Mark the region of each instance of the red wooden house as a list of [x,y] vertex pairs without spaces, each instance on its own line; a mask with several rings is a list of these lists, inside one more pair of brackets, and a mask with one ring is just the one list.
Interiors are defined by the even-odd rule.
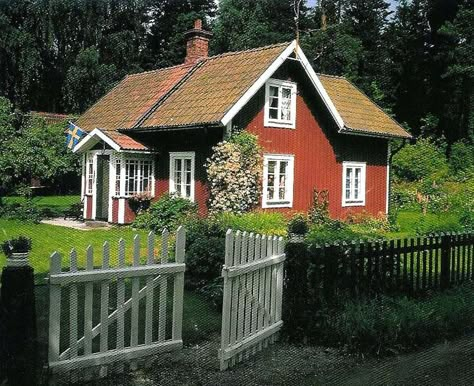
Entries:
[[343,218],[350,212],[386,213],[388,207],[390,138],[411,138],[409,134],[364,94],[344,78],[316,74],[299,46],[294,42],[208,57],[209,32],[203,30],[198,20],[193,30],[187,32],[187,55],[185,64],[128,76],[80,117],[75,124],[89,133],[73,150],[84,155],[82,194],[85,201],[84,218],[89,219],[103,219],[120,224],[132,222],[134,215],[128,203],[129,196],[146,192],[157,198],[167,192],[175,193],[198,203],[201,212],[205,213],[208,194],[204,164],[214,145],[225,138],[235,128],[256,134],[264,151],[264,179],[260,205],[262,210],[305,211],[311,206],[313,188],[329,191],[329,208],[331,216]]

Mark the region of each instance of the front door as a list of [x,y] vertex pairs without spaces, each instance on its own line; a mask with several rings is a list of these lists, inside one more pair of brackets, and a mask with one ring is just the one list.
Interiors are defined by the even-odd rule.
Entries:
[[96,210],[96,219],[108,219],[108,215],[109,187],[109,165],[110,157],[107,155],[97,155],[97,171]]

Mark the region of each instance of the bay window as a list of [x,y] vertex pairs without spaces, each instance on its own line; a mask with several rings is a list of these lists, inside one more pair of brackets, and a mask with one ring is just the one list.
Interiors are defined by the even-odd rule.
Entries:
[[148,194],[153,195],[153,176],[154,170],[153,163],[153,159],[148,157],[132,156],[125,154],[115,155],[115,177],[114,192],[115,196],[129,197],[138,194],[148,193]]

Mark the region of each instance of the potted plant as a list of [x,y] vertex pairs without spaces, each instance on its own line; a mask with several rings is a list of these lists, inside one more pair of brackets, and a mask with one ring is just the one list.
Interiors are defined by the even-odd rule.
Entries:
[[300,214],[296,214],[290,221],[288,225],[288,233],[290,242],[303,242],[306,234],[309,230],[309,227],[307,219],[304,215]]
[[32,246],[32,242],[30,238],[23,236],[19,236],[19,237],[4,241],[2,244],[2,252],[6,255],[7,259],[7,266],[28,266],[28,256]]
[[141,193],[135,194],[128,199],[128,202],[130,207],[135,214],[138,214],[146,210],[150,207],[151,201],[151,195],[147,192],[143,193]]

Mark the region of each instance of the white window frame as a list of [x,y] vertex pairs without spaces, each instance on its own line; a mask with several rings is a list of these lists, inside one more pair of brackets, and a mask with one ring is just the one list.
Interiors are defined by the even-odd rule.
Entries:
[[90,152],[91,153],[88,153],[86,157],[85,178],[85,195],[89,195],[89,196],[93,195],[94,191],[95,179],[95,170],[96,168],[94,164],[94,154]]
[[[280,154],[264,154],[263,179],[262,208],[292,208],[293,204],[294,180],[294,155]],[[269,161],[284,161],[288,162],[286,184],[286,196],[284,200],[267,200],[268,180],[268,167]],[[274,186],[275,188],[277,185],[277,179],[275,179]]]
[[[366,198],[366,162],[360,162],[346,161],[343,162],[342,175],[342,206],[345,207],[361,206],[365,206]],[[346,174],[348,169],[355,169],[360,167],[361,171],[361,185],[360,192],[361,196],[357,201],[352,198],[354,193],[353,191],[350,192],[351,198],[346,200],[346,187],[347,189],[346,180]]]
[[[195,152],[170,152],[169,163],[169,194],[175,194],[177,193],[176,189],[176,185],[174,180],[175,170],[175,160],[179,159],[183,160],[190,159],[191,161],[191,185],[190,196],[186,197],[181,193],[181,197],[188,198],[191,202],[195,202]],[[182,184],[182,189],[185,189],[184,184]]]
[[[113,160],[113,183],[111,187],[113,193],[113,197],[129,198],[136,194],[149,193],[152,198],[155,196],[155,162],[153,157],[149,155],[145,155],[141,156],[136,154],[119,153],[121,154],[116,154]],[[150,162],[151,169],[150,172],[149,190],[143,192],[140,187],[143,183],[141,180],[141,167],[137,167],[137,182],[138,186],[137,192],[133,193],[126,193],[126,166],[128,161],[146,161]],[[120,176],[120,182],[119,193],[117,196],[116,185],[117,174]],[[116,170],[117,162],[120,162],[120,171],[118,174]]]
[[[296,118],[296,106],[297,86],[295,82],[286,81],[275,79],[270,79],[266,82],[265,89],[265,97],[264,120],[264,126],[267,127],[290,128],[295,128]],[[270,118],[270,86],[278,87],[279,102],[278,109],[278,116],[281,116],[281,112],[282,90],[283,87],[291,89],[291,100],[290,104],[291,114],[291,119],[289,120],[276,119]]]

